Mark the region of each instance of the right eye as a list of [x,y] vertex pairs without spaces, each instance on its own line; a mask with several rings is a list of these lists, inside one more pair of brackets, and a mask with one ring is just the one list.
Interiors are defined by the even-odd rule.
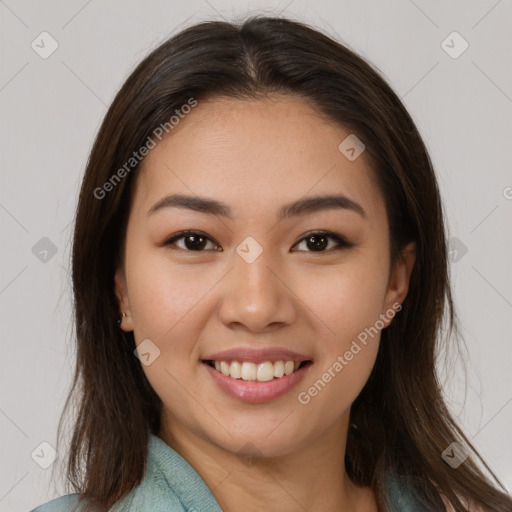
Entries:
[[[208,241],[214,243],[212,239],[204,233],[197,231],[192,231],[183,231],[172,236],[163,243],[164,246],[176,246],[171,248],[189,252],[204,252],[204,249],[208,242]],[[182,247],[178,246],[176,242],[183,239],[184,243]],[[218,247],[220,246],[216,245],[214,246]],[[217,251],[218,249],[213,249]]]

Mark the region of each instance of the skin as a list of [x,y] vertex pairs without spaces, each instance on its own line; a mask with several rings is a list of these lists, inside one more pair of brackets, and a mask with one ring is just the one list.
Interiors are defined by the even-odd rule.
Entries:
[[[389,253],[389,229],[385,206],[366,153],[350,162],[337,147],[351,132],[325,119],[302,99],[289,96],[273,96],[259,100],[216,99],[200,102],[144,160],[138,175],[127,228],[124,265],[115,273],[115,288],[123,318],[121,329],[134,332],[137,345],[148,338],[160,349],[160,356],[143,370],[165,405],[159,437],[183,456],[206,482],[224,511],[378,511],[372,490],[355,486],[345,473],[344,458],[350,408],[368,378],[376,358],[380,335],[375,336],[306,406],[298,402],[297,394],[308,389],[350,346],[354,339],[406,296],[415,257],[414,245],[408,245],[392,268]],[[247,404],[222,392],[200,361],[205,355],[232,347],[283,346],[307,355],[313,362],[303,382],[283,397],[261,404]],[[276,221],[277,210],[283,205],[303,197],[339,192],[364,207],[365,218],[350,209],[331,209]],[[173,207],[147,214],[151,207],[166,195],[178,192],[217,199],[228,204],[234,211],[234,220]],[[331,231],[343,235],[354,247],[337,249],[335,240],[318,252],[303,239],[312,231]],[[186,229],[199,230],[211,238],[201,252],[187,249],[183,238],[168,247],[161,244],[172,235]],[[256,239],[264,251],[253,263],[247,263],[235,250],[248,235]],[[254,457],[249,465],[243,456]]]

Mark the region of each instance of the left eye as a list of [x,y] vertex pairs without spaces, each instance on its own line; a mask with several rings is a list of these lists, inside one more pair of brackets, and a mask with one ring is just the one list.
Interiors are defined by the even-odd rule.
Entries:
[[[215,244],[211,238],[203,233],[195,231],[188,231],[175,234],[164,242],[164,246],[175,244],[181,250],[192,252],[203,252],[209,241],[216,247],[212,250],[219,251],[223,251]],[[354,245],[346,240],[340,235],[336,233],[324,231],[310,233],[299,241],[296,245],[297,246],[304,242],[311,252],[326,252],[325,250],[329,245],[329,240],[334,241],[335,243],[334,249],[350,248]],[[184,246],[178,246],[176,242],[184,239]],[[333,250],[333,247],[328,248]]]
[[[335,245],[334,249],[338,249],[349,248],[355,244],[350,243],[343,237],[337,233],[327,232],[323,232],[314,232],[309,234],[305,237],[300,240],[299,243],[305,243],[308,248],[313,248],[315,249],[309,252],[328,252],[324,250],[329,245],[328,241],[329,239],[334,241]],[[333,247],[329,248],[333,250]]]

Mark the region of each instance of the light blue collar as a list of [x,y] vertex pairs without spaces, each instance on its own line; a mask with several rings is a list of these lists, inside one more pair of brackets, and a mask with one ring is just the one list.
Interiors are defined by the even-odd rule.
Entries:
[[215,499],[212,493],[202,478],[190,464],[177,452],[156,435],[150,433],[148,456],[148,465],[153,463],[164,476],[168,485],[174,492],[187,512],[223,512]]

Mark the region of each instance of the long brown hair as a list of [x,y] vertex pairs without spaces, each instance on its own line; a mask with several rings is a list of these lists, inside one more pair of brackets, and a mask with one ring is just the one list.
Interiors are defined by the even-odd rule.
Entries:
[[[77,347],[75,375],[58,428],[59,441],[65,413],[74,405],[73,428],[66,471],[75,492],[86,498],[91,510],[104,511],[140,483],[145,471],[148,436],[159,432],[162,403],[149,384],[134,351],[133,333],[124,333],[115,323],[120,315],[112,277],[123,257],[125,232],[137,166],[125,167],[135,151],[144,146],[157,127],[169,122],[176,110],[193,98],[199,103],[206,98],[228,96],[244,100],[276,93],[298,95],[331,120],[349,129],[364,143],[387,208],[393,262],[406,242],[416,241],[417,256],[404,308],[382,335],[377,359],[369,380],[351,408],[351,423],[357,427],[349,430],[345,462],[348,474],[357,485],[372,486],[381,510],[390,508],[385,475],[393,474],[406,480],[429,508],[445,510],[441,496],[458,512],[466,511],[472,503],[490,511],[512,510],[512,499],[496,485],[504,489],[451,416],[443,400],[436,370],[442,326],[452,333],[457,329],[450,289],[445,228],[439,190],[427,150],[409,113],[378,71],[344,45],[301,23],[287,19],[255,16],[239,23],[203,22],[186,29],[163,43],[139,64],[120,89],[106,115],[93,146],[83,180],[76,215],[72,253],[72,275],[74,298],[74,324]],[[455,471],[442,459],[441,453],[455,440],[471,454]]]

